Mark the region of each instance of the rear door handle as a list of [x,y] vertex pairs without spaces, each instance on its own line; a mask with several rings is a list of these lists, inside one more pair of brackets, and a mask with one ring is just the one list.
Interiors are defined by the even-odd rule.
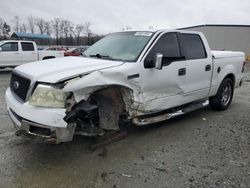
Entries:
[[206,65],[205,67],[205,71],[210,71],[211,69],[211,65]]
[[178,70],[178,75],[181,76],[186,75],[186,68],[182,68]]

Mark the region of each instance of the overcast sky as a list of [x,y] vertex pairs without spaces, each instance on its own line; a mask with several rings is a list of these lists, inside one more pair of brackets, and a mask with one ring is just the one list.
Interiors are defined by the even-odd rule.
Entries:
[[119,31],[128,25],[134,29],[146,29],[152,26],[158,29],[170,29],[201,24],[245,24],[250,25],[250,0],[184,0],[103,0],[0,0],[0,18],[6,20],[10,25],[14,15],[18,15],[23,21],[27,21],[24,19],[30,15],[41,17],[49,20],[55,17],[59,17],[66,18],[75,23],[91,22],[91,28],[94,33],[105,34],[110,32]]

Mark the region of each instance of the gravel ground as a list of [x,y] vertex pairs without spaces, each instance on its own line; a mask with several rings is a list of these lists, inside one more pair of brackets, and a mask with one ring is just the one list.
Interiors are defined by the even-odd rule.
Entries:
[[10,77],[10,71],[0,71],[0,187],[97,187],[146,188],[157,187],[161,188],[166,187],[171,188],[178,187],[212,187],[225,188],[229,187],[246,188],[250,187],[250,168],[249,164],[250,146],[250,72],[248,72],[243,86],[235,91],[234,99],[229,110],[221,112],[215,112],[208,107],[153,126],[141,128],[131,128],[127,138],[116,143],[111,144],[94,152],[87,149],[92,140],[77,136],[72,142],[59,145],[40,144],[15,136],[13,127],[6,111],[4,96],[5,91],[8,86]]

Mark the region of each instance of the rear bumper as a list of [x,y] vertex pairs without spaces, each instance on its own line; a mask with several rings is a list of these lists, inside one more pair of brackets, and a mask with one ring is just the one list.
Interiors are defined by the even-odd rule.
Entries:
[[73,137],[75,130],[75,125],[69,125],[62,119],[65,115],[65,109],[47,108],[35,107],[30,105],[26,103],[21,103],[15,99],[9,88],[6,92],[6,96],[7,108],[9,115],[14,125],[17,130],[17,135],[23,135],[31,137],[35,137],[40,139],[43,141],[47,141],[51,142],[56,143],[71,141]]

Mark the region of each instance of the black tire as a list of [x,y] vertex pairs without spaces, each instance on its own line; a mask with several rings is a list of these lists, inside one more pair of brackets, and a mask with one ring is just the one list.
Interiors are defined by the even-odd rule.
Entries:
[[56,57],[53,56],[47,56],[49,57],[44,57],[42,60],[52,59]]
[[121,131],[123,131],[128,132],[131,128],[132,126],[130,121],[128,120],[126,120],[120,119],[118,124]]
[[229,107],[233,98],[234,90],[234,85],[233,81],[229,78],[225,78],[222,82],[218,90],[216,95],[212,97],[209,98],[210,105],[212,108],[212,109],[220,111],[225,110]]

